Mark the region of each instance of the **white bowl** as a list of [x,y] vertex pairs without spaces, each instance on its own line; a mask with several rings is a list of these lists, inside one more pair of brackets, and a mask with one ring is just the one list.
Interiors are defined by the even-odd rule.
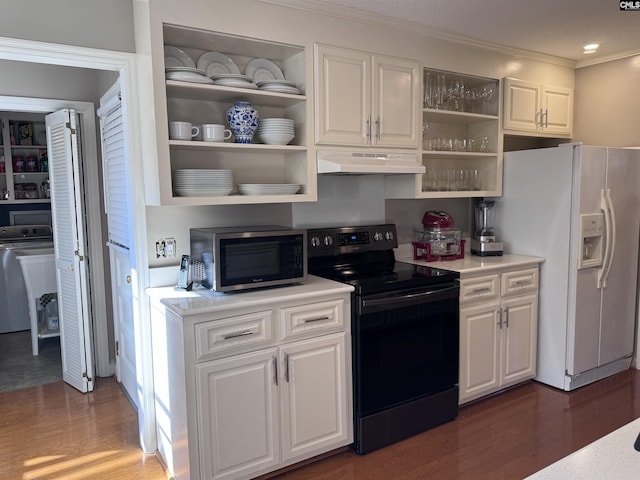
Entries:
[[294,134],[275,134],[263,133],[259,135],[262,140],[265,144],[278,145],[286,145],[294,138]]

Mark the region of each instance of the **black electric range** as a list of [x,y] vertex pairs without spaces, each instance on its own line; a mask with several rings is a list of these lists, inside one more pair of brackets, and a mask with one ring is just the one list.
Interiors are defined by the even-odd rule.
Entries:
[[308,229],[308,269],[311,274],[353,285],[351,325],[353,364],[354,428],[354,448],[357,453],[366,453],[451,420],[458,415],[459,293],[459,272],[395,261],[393,249],[397,247],[396,229],[394,224]]

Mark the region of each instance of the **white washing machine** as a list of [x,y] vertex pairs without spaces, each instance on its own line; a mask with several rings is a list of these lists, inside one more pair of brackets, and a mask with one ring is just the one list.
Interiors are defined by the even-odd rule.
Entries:
[[27,293],[22,271],[20,264],[15,255],[15,251],[36,248],[52,248],[54,244],[51,225],[19,225],[17,226],[0,226],[0,264],[2,268],[0,274],[0,334],[25,330],[30,330],[30,320],[29,315]]

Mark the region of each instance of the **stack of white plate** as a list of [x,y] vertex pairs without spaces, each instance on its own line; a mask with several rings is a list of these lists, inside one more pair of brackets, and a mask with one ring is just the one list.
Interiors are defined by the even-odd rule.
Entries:
[[280,118],[265,118],[260,120],[256,133],[263,142],[267,144],[280,145],[286,145],[295,137],[294,124],[293,120]]
[[238,187],[240,193],[244,195],[289,195],[296,194],[302,186],[298,184],[239,184]]
[[225,196],[230,194],[233,189],[232,170],[210,169],[178,169],[173,172],[173,185],[174,193],[178,196],[194,197],[199,196]]
[[214,83],[212,79],[208,78],[203,70],[191,67],[165,67],[165,75],[168,80],[174,80],[197,83],[210,84]]
[[253,82],[253,78],[249,76],[245,75],[237,74],[219,74],[211,76],[213,83],[217,85],[233,87],[242,88],[256,89],[258,88]]
[[256,81],[256,85],[262,90],[280,93],[296,94],[298,95],[302,93],[296,86],[295,82],[290,81],[282,79],[274,79],[272,80]]

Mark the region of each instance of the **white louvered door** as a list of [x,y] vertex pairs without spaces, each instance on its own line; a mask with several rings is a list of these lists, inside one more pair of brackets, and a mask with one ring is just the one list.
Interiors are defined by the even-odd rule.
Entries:
[[116,377],[136,406],[140,406],[137,383],[134,310],[132,260],[131,219],[130,186],[128,168],[127,144],[120,95],[113,88],[101,98],[101,106],[97,112],[100,119],[104,189],[104,206],[107,217],[109,258],[110,257],[114,331],[116,342]]
[[89,289],[86,252],[85,229],[82,204],[83,200],[78,122],[76,111],[69,109],[64,109],[46,116],[46,124],[51,190],[52,212],[57,282],[63,376],[64,381],[82,392],[93,391],[94,367],[92,354],[91,313],[89,306]]

